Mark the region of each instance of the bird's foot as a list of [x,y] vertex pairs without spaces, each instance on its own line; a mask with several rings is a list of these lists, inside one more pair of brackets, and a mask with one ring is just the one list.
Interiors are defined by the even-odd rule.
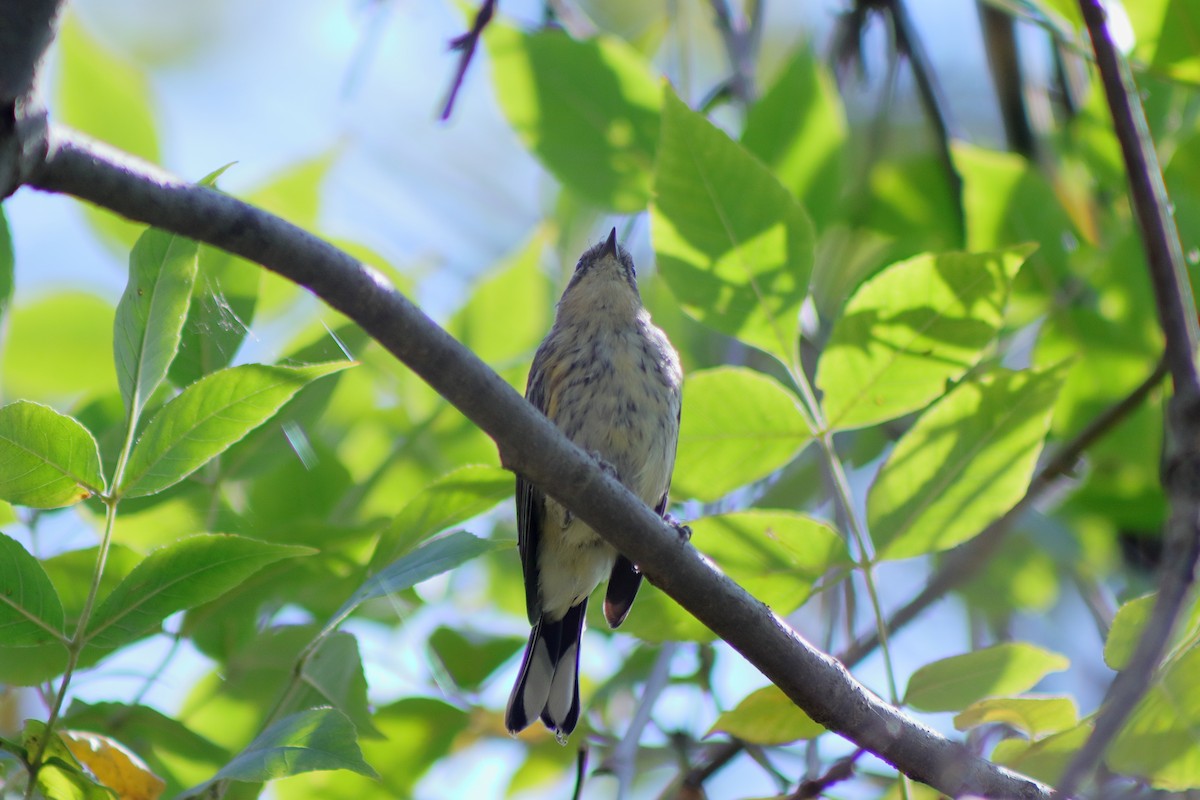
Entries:
[[673,528],[681,541],[685,543],[690,541],[692,534],[692,529],[688,525],[683,523],[676,519],[673,515],[666,513],[663,517],[664,522]]

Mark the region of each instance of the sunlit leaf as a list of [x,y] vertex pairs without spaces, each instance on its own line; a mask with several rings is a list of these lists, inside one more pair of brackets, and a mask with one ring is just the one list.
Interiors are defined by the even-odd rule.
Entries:
[[1001,723],[1021,731],[1030,738],[1037,738],[1073,727],[1077,724],[1078,713],[1074,698],[1067,696],[1029,696],[1025,697],[994,697],[975,702],[954,717],[954,725],[957,730],[964,731],[984,724]]
[[[706,517],[689,523],[693,531],[692,543],[727,575],[780,615],[789,614],[807,600],[818,580],[831,570],[849,565],[849,558],[844,541],[829,527],[813,519],[788,511],[753,510]],[[631,613],[620,630],[651,642],[674,640],[689,641],[712,641],[715,637],[705,626],[652,585],[643,585]]]
[[904,697],[904,703],[923,711],[956,711],[987,697],[1020,693],[1034,687],[1046,674],[1066,669],[1070,662],[1063,656],[1026,643],[1007,643],[960,655],[942,659],[919,668],[910,679]]
[[707,325],[759,348],[791,366],[798,346],[799,309],[806,294],[814,256],[814,230],[803,209],[763,164],[698,113],[692,111],[665,85],[663,122],[655,178],[655,198],[651,213],[651,228],[659,269],[686,312]]
[[1140,0],[1124,6],[1134,33],[1136,45],[1132,56],[1177,80],[1200,83],[1200,54],[1197,50],[1197,43],[1200,39],[1200,20],[1195,3],[1190,0]]
[[769,475],[795,458],[812,437],[800,413],[797,398],[770,377],[746,368],[727,367],[690,373],[686,377],[683,390],[683,411],[673,483],[673,494],[678,497],[712,501],[739,487]]
[[117,308],[114,326],[114,351],[119,387],[127,409],[136,417],[164,377],[177,351],[196,273],[198,245],[194,241],[153,228],[144,232],[130,253],[128,283]]
[[1061,379],[1061,368],[1041,372],[997,370],[978,379],[966,380],[924,414],[898,442],[870,490],[867,503],[868,524],[881,559],[899,559],[945,549],[970,538],[1010,508],[1024,495],[1043,445]]
[[1196,679],[1200,666],[1200,647],[1193,642],[1191,647],[1168,661],[1107,751],[1106,760],[1109,767],[1118,773],[1144,777],[1154,788],[1179,792],[1200,786],[1200,750],[1196,746],[1196,731],[1200,725],[1200,683]]
[[148,763],[154,772],[167,780],[167,795],[173,796],[188,787],[208,778],[230,759],[229,752],[203,737],[178,720],[146,706],[112,702],[88,703],[75,699],[64,717],[65,723],[72,728],[104,732],[119,739]]
[[[1111,669],[1119,671],[1125,668],[1139,643],[1146,624],[1150,618],[1158,595],[1153,593],[1123,603],[1114,616],[1104,647],[1104,661]],[[1200,598],[1197,598],[1181,615],[1172,637],[1174,644],[1192,642],[1200,631]]]
[[885,421],[921,408],[940,395],[949,381],[956,380],[979,361],[1000,330],[1011,282],[1032,248],[1027,246],[992,253],[923,255],[891,266],[864,283],[852,297],[834,327],[819,364],[816,382],[824,393],[823,406],[830,429],[854,428]]
[[[50,733],[50,739],[44,746],[42,762],[38,771],[36,785],[42,796],[56,800],[120,800],[115,793],[96,782],[83,768],[73,755],[59,732]],[[25,721],[21,742],[27,752],[37,752],[47,734],[45,723],[30,719]]]
[[556,29],[526,34],[505,25],[492,24],[484,37],[491,58],[498,100],[508,120],[525,144],[565,186],[597,206],[626,214],[643,210],[649,198],[655,148],[658,141],[660,89],[641,56],[619,39],[604,36],[581,42]]
[[123,497],[136,497],[161,491],[186,477],[271,417],[289,399],[309,382],[346,368],[351,362],[336,362],[302,367],[271,366],[252,364],[226,369],[205,377],[168,402],[151,420],[134,447],[118,491]]
[[43,405],[27,401],[16,401],[0,408],[0,498],[15,504],[39,508],[55,508],[71,505],[103,491],[105,487],[97,444],[87,429],[74,419]]
[[825,732],[825,728],[811,719],[786,696],[778,687],[772,685],[760,689],[743,698],[734,709],[721,713],[707,734],[724,732],[741,741],[754,744],[767,745],[785,744],[802,739],[811,739]]
[[832,218],[844,186],[843,163],[847,132],[845,114],[834,80],[812,48],[800,46],[775,81],[749,110],[741,144],[771,168],[780,181],[805,207],[819,229]]
[[66,746],[80,763],[104,786],[114,791],[120,800],[157,800],[165,787],[165,781],[153,773],[141,758],[115,739],[104,735],[82,731],[67,730],[60,734]]
[[1078,753],[1092,732],[1091,723],[1085,722],[1073,728],[1043,738],[1031,743],[1019,738],[1009,738],[998,743],[990,756],[993,761],[1051,785],[1058,782],[1067,766]]

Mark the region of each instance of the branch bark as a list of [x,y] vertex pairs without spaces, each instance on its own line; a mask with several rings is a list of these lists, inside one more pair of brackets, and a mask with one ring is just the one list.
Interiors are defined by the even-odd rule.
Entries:
[[1148,689],[1169,641],[1184,601],[1193,583],[1200,552],[1200,378],[1195,360],[1198,340],[1197,312],[1161,171],[1138,91],[1129,69],[1108,32],[1106,14],[1099,0],[1079,0],[1125,163],[1133,209],[1140,227],[1160,323],[1165,336],[1165,361],[1173,378],[1174,395],[1168,407],[1163,460],[1163,484],[1171,507],[1165,533],[1165,552],[1156,603],[1131,659],[1111,685],[1097,717],[1093,733],[1065,771],[1059,787],[1062,794],[1069,797],[1095,769],[1110,744]]
[[742,654],[816,721],[884,759],[906,774],[953,796],[964,794],[1011,798],[1049,798],[1048,787],[983,760],[898,711],[858,683],[839,662],[813,648],[780,618],[713,567],[629,491],[603,471],[476,356],[439,327],[381,276],[312,234],[228,196],[180,181],[100,145],[52,128],[47,158],[29,183],[43,190],[69,194],[106,207],[127,217],[205,242],[253,261],[305,287],[358,324],[495,440],[505,467],[526,477],[565,505],[640,566],[648,578]]

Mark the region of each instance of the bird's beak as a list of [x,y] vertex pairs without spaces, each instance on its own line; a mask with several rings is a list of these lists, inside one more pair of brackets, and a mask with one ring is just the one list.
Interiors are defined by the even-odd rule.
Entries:
[[613,227],[607,240],[605,247],[605,253],[615,258],[617,257],[617,249],[618,247],[615,227]]

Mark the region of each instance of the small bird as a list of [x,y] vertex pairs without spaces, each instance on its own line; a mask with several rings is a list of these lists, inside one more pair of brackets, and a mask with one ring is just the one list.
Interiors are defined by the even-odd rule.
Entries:
[[[682,371],[676,351],[642,305],[632,258],[617,242],[615,227],[607,239],[584,252],[557,306],[555,322],[534,356],[525,397],[581,448],[588,451],[625,486],[665,518],[680,424]],[[514,735],[539,717],[563,744],[577,725],[580,709],[578,680],[579,648],[588,597],[607,574],[609,579],[603,612],[611,628],[619,627],[629,612],[642,578],[636,566],[565,508],[518,475],[516,482],[518,541],[525,583],[527,612],[532,629],[506,713],[506,728]]]

